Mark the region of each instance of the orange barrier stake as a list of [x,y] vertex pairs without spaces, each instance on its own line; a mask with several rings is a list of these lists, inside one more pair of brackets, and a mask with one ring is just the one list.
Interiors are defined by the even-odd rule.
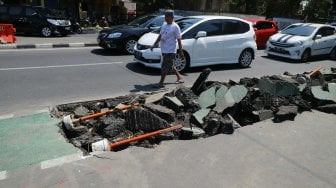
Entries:
[[172,126],[168,128],[160,130],[153,132],[138,136],[134,137],[128,139],[113,143],[109,144],[109,147],[111,151],[114,147],[120,146],[131,142],[132,142],[141,140],[158,135],[164,133],[168,132],[182,128],[182,126],[181,124],[177,124],[177,125]]
[[308,76],[310,77],[314,75],[321,70],[322,67],[318,66],[320,67],[318,67],[309,73]]
[[15,43],[16,39],[16,36],[15,38],[14,34],[16,31],[16,30],[13,26],[12,24],[4,24],[0,23],[0,36],[1,40],[5,42],[6,43]]
[[83,121],[95,118],[100,117],[109,113],[111,113],[115,111],[117,109],[124,110],[132,108],[134,106],[139,106],[139,103],[135,103],[131,105],[119,105],[113,109],[109,110],[105,112],[101,112],[93,114],[76,119],[72,119],[71,116],[71,115],[64,116],[63,119],[63,123],[68,130],[72,130],[73,129],[82,121]]
[[112,109],[105,112],[100,112],[95,114],[87,115],[89,116],[84,116],[80,118],[79,117],[79,121],[83,121],[95,118],[100,117],[109,113],[111,113],[115,111],[117,109],[116,108],[122,110],[130,109],[133,106],[138,106],[139,104],[140,103],[135,103],[132,105],[123,105],[115,108],[115,109]]

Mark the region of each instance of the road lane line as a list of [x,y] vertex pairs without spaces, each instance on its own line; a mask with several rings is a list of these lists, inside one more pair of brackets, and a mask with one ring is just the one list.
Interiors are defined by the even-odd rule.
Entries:
[[36,69],[40,69],[57,68],[74,67],[80,67],[91,66],[106,65],[121,64],[124,62],[107,62],[103,63],[99,63],[85,64],[80,64],[64,65],[47,66],[33,67],[25,67],[9,68],[1,68],[0,71],[18,70],[23,70]]
[[13,118],[14,116],[14,114],[8,114],[6,115],[0,115],[0,120],[5,119]]
[[7,177],[7,171],[1,171],[0,174],[0,181],[3,180],[5,180]]
[[40,163],[40,167],[43,171],[43,169],[51,168],[57,166],[64,165],[62,164],[73,162],[84,159],[83,154],[84,153],[76,153],[71,155],[65,156],[58,158],[45,161],[44,161]]

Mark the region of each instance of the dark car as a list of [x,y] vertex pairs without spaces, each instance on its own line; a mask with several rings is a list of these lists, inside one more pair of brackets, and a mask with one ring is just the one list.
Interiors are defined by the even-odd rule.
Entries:
[[[163,15],[145,15],[147,16],[140,17],[125,25],[114,26],[110,28],[104,29],[100,31],[97,39],[100,46],[105,49],[111,49],[120,50],[125,52],[129,54],[134,54],[134,46],[139,38],[144,34],[156,29],[160,28],[165,20]],[[175,20],[181,18],[181,16],[175,16]]]
[[253,27],[255,31],[256,35],[256,42],[258,47],[265,47],[269,37],[277,33],[278,31],[278,25],[276,21],[267,20],[252,18],[248,18],[244,19],[246,20],[253,23]]
[[15,27],[17,32],[21,32],[29,34],[30,33],[38,33],[45,37],[48,37],[54,34],[59,34],[65,36],[70,33],[71,29],[71,22],[63,15],[61,11],[48,9],[47,8],[30,6],[26,5],[0,5],[0,23],[7,23],[11,24]]

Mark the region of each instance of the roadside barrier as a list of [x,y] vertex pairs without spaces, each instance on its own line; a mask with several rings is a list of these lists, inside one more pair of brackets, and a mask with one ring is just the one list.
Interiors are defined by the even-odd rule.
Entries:
[[16,31],[16,30],[13,26],[12,24],[1,24],[0,22],[0,39],[1,43],[15,43],[16,41],[16,36],[15,38],[14,34]]

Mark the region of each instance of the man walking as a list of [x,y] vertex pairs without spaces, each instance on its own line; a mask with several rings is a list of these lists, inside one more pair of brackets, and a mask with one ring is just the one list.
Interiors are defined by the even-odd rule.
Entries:
[[164,87],[164,82],[166,75],[171,74],[172,70],[177,77],[177,81],[174,83],[183,83],[183,77],[173,65],[173,60],[175,59],[176,49],[176,41],[178,42],[179,50],[178,52],[180,56],[184,58],[183,50],[182,49],[181,36],[181,32],[179,27],[174,21],[174,14],[172,10],[167,10],[165,13],[165,20],[166,22],[162,25],[161,29],[160,34],[155,42],[150,48],[151,50],[160,42],[161,51],[163,59],[163,61],[161,67],[161,77],[160,82],[155,86],[160,88]]

